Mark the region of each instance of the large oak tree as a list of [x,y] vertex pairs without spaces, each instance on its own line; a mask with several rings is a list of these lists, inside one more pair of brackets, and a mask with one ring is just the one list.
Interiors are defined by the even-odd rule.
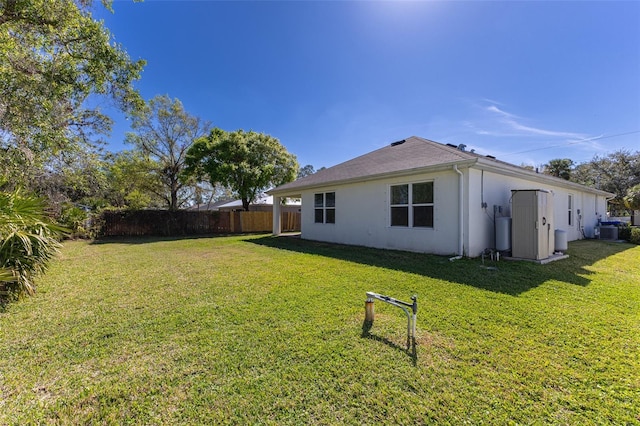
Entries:
[[256,199],[260,193],[272,187],[293,181],[296,177],[299,167],[295,156],[287,151],[285,147],[275,138],[269,135],[251,131],[247,132],[240,130],[230,133],[215,127],[208,136],[198,139],[188,151],[186,161],[186,167],[184,177],[195,177],[201,180],[206,176],[213,185],[220,184],[230,188],[238,195],[242,202],[245,211],[249,209],[249,204]]

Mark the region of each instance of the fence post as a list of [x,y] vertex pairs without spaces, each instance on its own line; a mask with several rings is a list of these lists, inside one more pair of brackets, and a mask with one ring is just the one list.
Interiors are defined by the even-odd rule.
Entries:
[[365,322],[368,323],[373,323],[375,314],[374,307],[374,300],[371,298],[367,298],[365,304]]

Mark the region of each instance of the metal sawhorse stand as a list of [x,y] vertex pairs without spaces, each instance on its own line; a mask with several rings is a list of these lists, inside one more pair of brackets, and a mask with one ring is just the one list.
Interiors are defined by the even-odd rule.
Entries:
[[[415,340],[417,313],[417,296],[415,295],[411,296],[412,303],[405,302],[388,296],[378,294],[374,292],[367,292],[366,294],[367,298],[365,304],[365,323],[371,324],[373,323],[375,314],[374,309],[374,298],[400,308],[404,311],[407,316],[408,323],[407,324],[407,347],[410,348],[411,344],[411,339]],[[411,308],[411,314],[408,309],[408,308]]]

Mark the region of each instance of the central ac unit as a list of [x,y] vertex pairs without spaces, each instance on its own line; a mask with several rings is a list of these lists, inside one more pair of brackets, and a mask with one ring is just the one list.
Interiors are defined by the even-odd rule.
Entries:
[[599,229],[600,233],[600,237],[599,238],[603,240],[617,240],[618,238],[618,228],[615,226],[600,226]]

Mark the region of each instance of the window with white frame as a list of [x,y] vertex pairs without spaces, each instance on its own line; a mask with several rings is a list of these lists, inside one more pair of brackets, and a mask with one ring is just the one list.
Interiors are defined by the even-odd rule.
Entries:
[[318,193],[314,194],[314,212],[315,216],[314,223],[335,223],[335,192],[327,192],[325,193]]
[[434,189],[433,182],[422,182],[409,184],[393,185],[390,188],[390,225],[400,227],[416,227],[433,228],[434,218]]
[[568,196],[568,225],[571,226],[573,225],[573,197],[570,193]]

